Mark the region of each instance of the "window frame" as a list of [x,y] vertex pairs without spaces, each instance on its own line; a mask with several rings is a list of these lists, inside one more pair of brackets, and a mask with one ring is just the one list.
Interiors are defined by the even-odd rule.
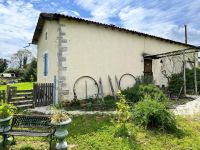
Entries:
[[[46,50],[43,54],[43,76],[47,77],[48,76],[49,66],[49,61],[48,50]],[[46,58],[45,59],[45,57],[46,57]]]

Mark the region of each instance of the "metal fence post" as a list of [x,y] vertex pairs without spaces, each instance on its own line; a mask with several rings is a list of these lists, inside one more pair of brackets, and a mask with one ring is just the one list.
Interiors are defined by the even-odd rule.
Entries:
[[56,76],[54,76],[53,90],[53,104],[57,104],[56,93]]

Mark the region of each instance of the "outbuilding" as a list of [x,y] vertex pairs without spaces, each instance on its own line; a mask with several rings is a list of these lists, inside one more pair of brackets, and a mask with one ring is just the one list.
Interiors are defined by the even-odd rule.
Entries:
[[[133,85],[137,76],[152,76],[156,84],[160,86],[168,84],[166,78],[164,78],[162,70],[162,61],[159,59],[155,59],[157,54],[172,52],[184,49],[196,48],[195,46],[160,37],[123,28],[112,25],[106,24],[60,14],[48,13],[41,13],[39,17],[32,41],[32,43],[37,45],[38,51],[38,63],[37,78],[39,83],[50,83],[54,82],[56,85],[56,97],[57,101],[64,100],[71,100],[74,98],[83,99],[97,94],[102,96],[115,93],[120,89],[124,89]],[[182,62],[177,62],[178,66],[175,72],[180,72],[182,68]]]

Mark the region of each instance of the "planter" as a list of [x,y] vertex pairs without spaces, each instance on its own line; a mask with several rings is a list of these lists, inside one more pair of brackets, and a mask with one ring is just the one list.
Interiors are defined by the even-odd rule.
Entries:
[[66,141],[64,141],[65,138],[68,134],[68,132],[66,128],[69,123],[71,123],[71,119],[69,118],[68,120],[57,124],[53,124],[56,128],[56,130],[54,134],[57,139],[58,139],[58,143],[56,145],[56,149],[59,150],[66,150],[68,146]]
[[12,119],[12,116],[11,116],[9,117],[8,117],[4,119],[0,119],[0,133],[9,131],[11,128],[9,124],[11,119]]
[[[0,119],[0,134],[4,132],[6,132],[10,130],[11,128],[9,124],[11,119],[12,119],[12,116],[2,119]],[[0,148],[2,145],[3,141],[0,141],[0,146],[1,144]],[[8,137],[7,136],[5,140],[8,141],[9,141]]]

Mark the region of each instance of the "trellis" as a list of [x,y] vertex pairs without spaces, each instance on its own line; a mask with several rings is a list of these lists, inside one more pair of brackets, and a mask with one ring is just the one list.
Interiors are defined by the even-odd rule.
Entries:
[[[161,72],[167,76],[168,75],[163,72],[165,70],[162,67],[164,67],[163,65],[169,65],[167,66],[172,65],[171,68],[171,74],[172,74],[177,70],[176,66],[181,66],[176,63],[178,62],[183,64],[183,69],[182,67],[183,73],[183,82],[184,94],[185,96],[187,92],[186,89],[186,65],[188,61],[193,69],[194,67],[194,82],[195,92],[196,96],[198,94],[197,83],[197,77],[196,70],[198,59],[198,52],[200,51],[200,47],[189,47],[191,48],[182,49],[174,51],[171,51],[166,53],[162,53],[154,55],[144,55],[144,58],[147,59],[161,59],[160,63],[161,62],[163,64],[161,67],[161,71]],[[186,55],[189,54],[193,54],[193,61],[191,60],[189,59],[191,58]],[[164,62],[167,59],[172,62],[172,64]],[[192,65],[193,64],[195,65]]]

